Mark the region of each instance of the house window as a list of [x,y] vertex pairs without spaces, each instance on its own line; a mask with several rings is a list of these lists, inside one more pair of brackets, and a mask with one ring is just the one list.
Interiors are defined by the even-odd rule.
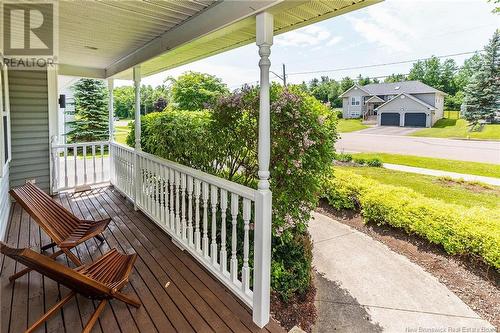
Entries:
[[360,105],[360,98],[358,97],[351,97],[351,105]]

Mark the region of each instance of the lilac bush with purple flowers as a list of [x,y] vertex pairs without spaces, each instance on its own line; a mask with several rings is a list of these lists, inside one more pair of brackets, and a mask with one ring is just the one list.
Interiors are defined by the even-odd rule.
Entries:
[[[305,93],[298,87],[290,86],[285,88],[274,83],[271,87],[271,142],[270,183],[273,194],[273,234],[272,289],[286,302],[291,296],[307,292],[311,285],[312,246],[307,229],[310,213],[317,205],[323,179],[331,173],[334,154],[334,144],[337,137],[335,128],[336,114],[313,97]],[[251,187],[256,188],[258,165],[257,156],[259,101],[259,88],[247,86],[230,94],[221,95],[213,105],[208,106],[204,112],[175,110],[161,113],[153,113],[143,117],[142,147],[146,151]],[[133,130],[129,137],[129,143],[133,143]]]

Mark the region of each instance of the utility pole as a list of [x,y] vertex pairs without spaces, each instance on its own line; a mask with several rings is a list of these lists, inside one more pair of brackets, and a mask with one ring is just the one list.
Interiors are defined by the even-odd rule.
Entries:
[[284,62],[282,65],[282,75],[280,75],[270,70],[269,72],[276,76],[277,77],[281,80],[283,81],[283,86],[285,87],[287,86],[286,77],[286,68]]
[[286,67],[284,63],[282,64],[283,82],[285,88],[287,86],[286,77]]

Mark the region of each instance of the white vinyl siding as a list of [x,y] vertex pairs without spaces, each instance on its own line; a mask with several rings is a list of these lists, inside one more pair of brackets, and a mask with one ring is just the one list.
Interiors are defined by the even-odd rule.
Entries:
[[364,108],[362,101],[367,94],[359,88],[355,87],[349,91],[343,99],[343,112],[344,118],[357,118],[361,117]]
[[11,107],[12,156],[10,172],[10,186],[18,186],[24,184],[26,180],[35,179],[37,185],[47,192],[50,186],[49,147],[48,102],[47,71],[21,71],[11,71],[9,84]]

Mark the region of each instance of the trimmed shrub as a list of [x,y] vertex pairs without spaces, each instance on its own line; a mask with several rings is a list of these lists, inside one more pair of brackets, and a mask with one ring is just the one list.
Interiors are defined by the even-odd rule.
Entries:
[[363,158],[354,157],[353,160],[353,162],[360,165],[364,165],[366,162],[367,161]]
[[335,160],[342,162],[348,162],[352,161],[353,158],[351,154],[345,153],[341,153],[339,154],[335,154]]
[[371,158],[373,159],[368,159],[366,162],[367,165],[371,167],[381,167],[382,165],[382,161],[378,158]]
[[386,185],[345,170],[335,170],[335,176],[330,177],[325,183],[323,195],[335,209],[347,209],[360,208],[365,221],[380,224],[388,224],[394,227],[401,228],[409,233],[418,235],[435,244],[440,244],[448,254],[467,254],[478,255],[486,262],[497,269],[500,269],[500,211],[486,208],[467,208],[459,205],[449,204],[439,200],[428,198],[408,188]]
[[[195,112],[175,110],[171,109],[166,112],[154,112],[141,117],[141,145],[143,150],[151,154],[159,156],[182,164],[187,166],[211,173],[215,172],[212,162],[214,159],[214,148],[215,143],[212,139],[211,126],[212,121],[210,112],[206,111],[199,111]],[[130,146],[135,146],[135,129],[132,122],[131,125],[132,128],[127,138],[127,144]]]

